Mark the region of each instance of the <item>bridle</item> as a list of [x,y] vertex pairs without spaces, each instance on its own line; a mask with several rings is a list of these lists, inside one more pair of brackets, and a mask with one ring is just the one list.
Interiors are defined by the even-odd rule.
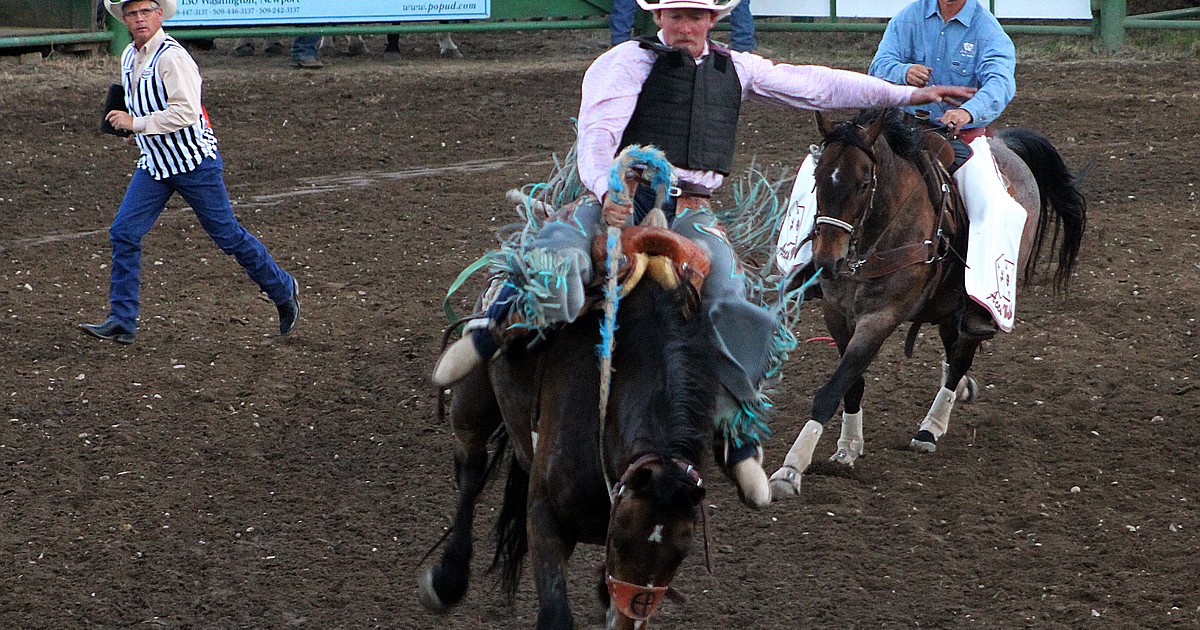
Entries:
[[[938,224],[930,237],[918,242],[883,251],[876,251],[873,246],[863,255],[859,256],[860,242],[864,224],[876,209],[879,163],[873,150],[863,142],[847,141],[843,143],[863,152],[871,162],[871,188],[867,205],[854,224],[832,217],[819,215],[815,218],[813,232],[809,238],[815,238],[816,226],[829,225],[847,232],[850,238],[847,256],[847,268],[836,275],[853,279],[868,280],[884,276],[914,264],[938,264],[950,252],[947,225],[949,210],[944,202],[941,208],[934,208],[938,215]],[[915,185],[896,207],[901,208],[906,206],[913,195],[925,185]],[[880,232],[876,242],[894,225],[899,217],[898,212]],[[943,201],[950,196],[949,182],[940,183]],[[819,160],[827,145],[811,148],[815,160]]]
[[[641,621],[647,620],[671,591],[670,585],[642,585],[621,581],[613,576],[611,564],[612,533],[618,507],[625,495],[626,484],[634,474],[651,463],[660,462],[665,465],[673,465],[681,469],[697,488],[702,488],[704,483],[699,471],[691,464],[683,460],[656,454],[645,454],[630,464],[612,490],[610,497],[611,505],[605,544],[606,551],[604,569],[605,581],[611,601],[623,615],[631,619]],[[700,510],[700,518],[704,534],[706,566],[710,574],[713,570],[710,533],[708,525],[707,506],[702,503]]]
[[[857,149],[864,153],[871,162],[871,184],[869,198],[865,209],[853,224],[834,217],[820,214],[819,204],[814,222],[813,238],[817,226],[828,225],[839,229],[849,234],[850,242],[847,258],[850,262],[847,270],[840,272],[839,275],[854,276],[864,261],[857,258],[858,240],[862,232],[862,227],[875,208],[875,199],[878,188],[878,174],[879,164],[873,150],[863,142],[851,142],[847,141],[842,144]],[[814,160],[818,162],[825,151],[827,145],[823,144],[819,147],[811,147]],[[853,123],[842,123],[847,126]],[[858,137],[856,132],[854,138]]]

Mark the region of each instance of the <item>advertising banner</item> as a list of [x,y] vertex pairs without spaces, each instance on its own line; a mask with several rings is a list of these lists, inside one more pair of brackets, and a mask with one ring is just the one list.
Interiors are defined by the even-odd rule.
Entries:
[[[1004,19],[1091,19],[1091,0],[1058,0],[1054,2],[1037,0],[980,0],[985,8],[994,6],[995,16]],[[751,8],[754,15],[764,16],[828,17],[830,13],[830,0],[753,0]],[[856,18],[890,18],[913,0],[837,0],[837,17]]]
[[178,8],[174,17],[165,23],[167,27],[200,26],[255,26],[281,24],[323,24],[485,19],[491,16],[491,0],[178,0]]

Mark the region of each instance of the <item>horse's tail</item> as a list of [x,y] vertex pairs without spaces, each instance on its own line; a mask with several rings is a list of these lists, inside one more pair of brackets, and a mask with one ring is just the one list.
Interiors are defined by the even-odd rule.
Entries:
[[1040,193],[1040,215],[1034,243],[1026,269],[1026,280],[1032,278],[1049,226],[1053,225],[1050,249],[1057,252],[1057,266],[1054,277],[1054,289],[1059,290],[1065,288],[1076,263],[1086,225],[1086,201],[1079,187],[1080,176],[1070,171],[1059,152],[1047,138],[1030,129],[1005,129],[996,135],[1029,166],[1037,182]]
[[[520,466],[515,454],[508,455],[510,468],[501,509],[495,526],[496,548],[489,572],[499,570],[502,587],[511,603],[515,597],[521,572],[522,562],[528,548],[526,521],[529,474]],[[506,435],[502,439],[507,442]]]

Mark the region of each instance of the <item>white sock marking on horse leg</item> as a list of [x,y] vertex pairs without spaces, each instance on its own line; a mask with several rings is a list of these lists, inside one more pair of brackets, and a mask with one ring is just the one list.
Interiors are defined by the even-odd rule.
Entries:
[[662,543],[663,539],[662,535],[663,529],[663,524],[657,524],[648,538],[648,542],[657,543]]
[[843,412],[841,433],[837,443],[838,449],[830,460],[844,464],[851,465],[863,452],[865,442],[862,430],[863,414],[861,408],[857,413],[849,414]]
[[946,387],[942,387],[939,391],[926,416],[920,425],[919,429],[929,431],[938,440],[947,430],[951,412],[956,398],[955,392]]

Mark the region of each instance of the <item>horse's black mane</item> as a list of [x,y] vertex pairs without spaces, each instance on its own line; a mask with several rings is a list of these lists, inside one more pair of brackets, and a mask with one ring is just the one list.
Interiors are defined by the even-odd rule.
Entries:
[[830,134],[824,139],[824,143],[839,142],[857,147],[870,154],[874,153],[873,149],[865,145],[864,140],[859,132],[869,126],[878,118],[883,118],[882,134],[894,153],[900,157],[916,163],[917,157],[923,146],[919,130],[908,122],[900,111],[894,108],[888,108],[883,110],[875,109],[862,110],[852,120],[838,123]]
[[[661,356],[647,356],[648,361],[661,362],[662,380],[646,375],[646,392],[655,397],[652,403],[656,418],[625,419],[644,423],[637,430],[643,445],[659,455],[698,464],[702,461],[708,436],[713,432],[711,423],[715,380],[711,367],[712,351],[711,334],[702,317],[689,306],[690,285],[682,281],[677,289],[664,289],[652,281],[643,281],[642,292],[648,292],[640,302],[646,304],[648,312],[639,317],[637,323],[626,321],[620,323],[617,350],[645,352],[653,348],[661,348]],[[631,310],[624,300],[620,308],[626,312]]]

